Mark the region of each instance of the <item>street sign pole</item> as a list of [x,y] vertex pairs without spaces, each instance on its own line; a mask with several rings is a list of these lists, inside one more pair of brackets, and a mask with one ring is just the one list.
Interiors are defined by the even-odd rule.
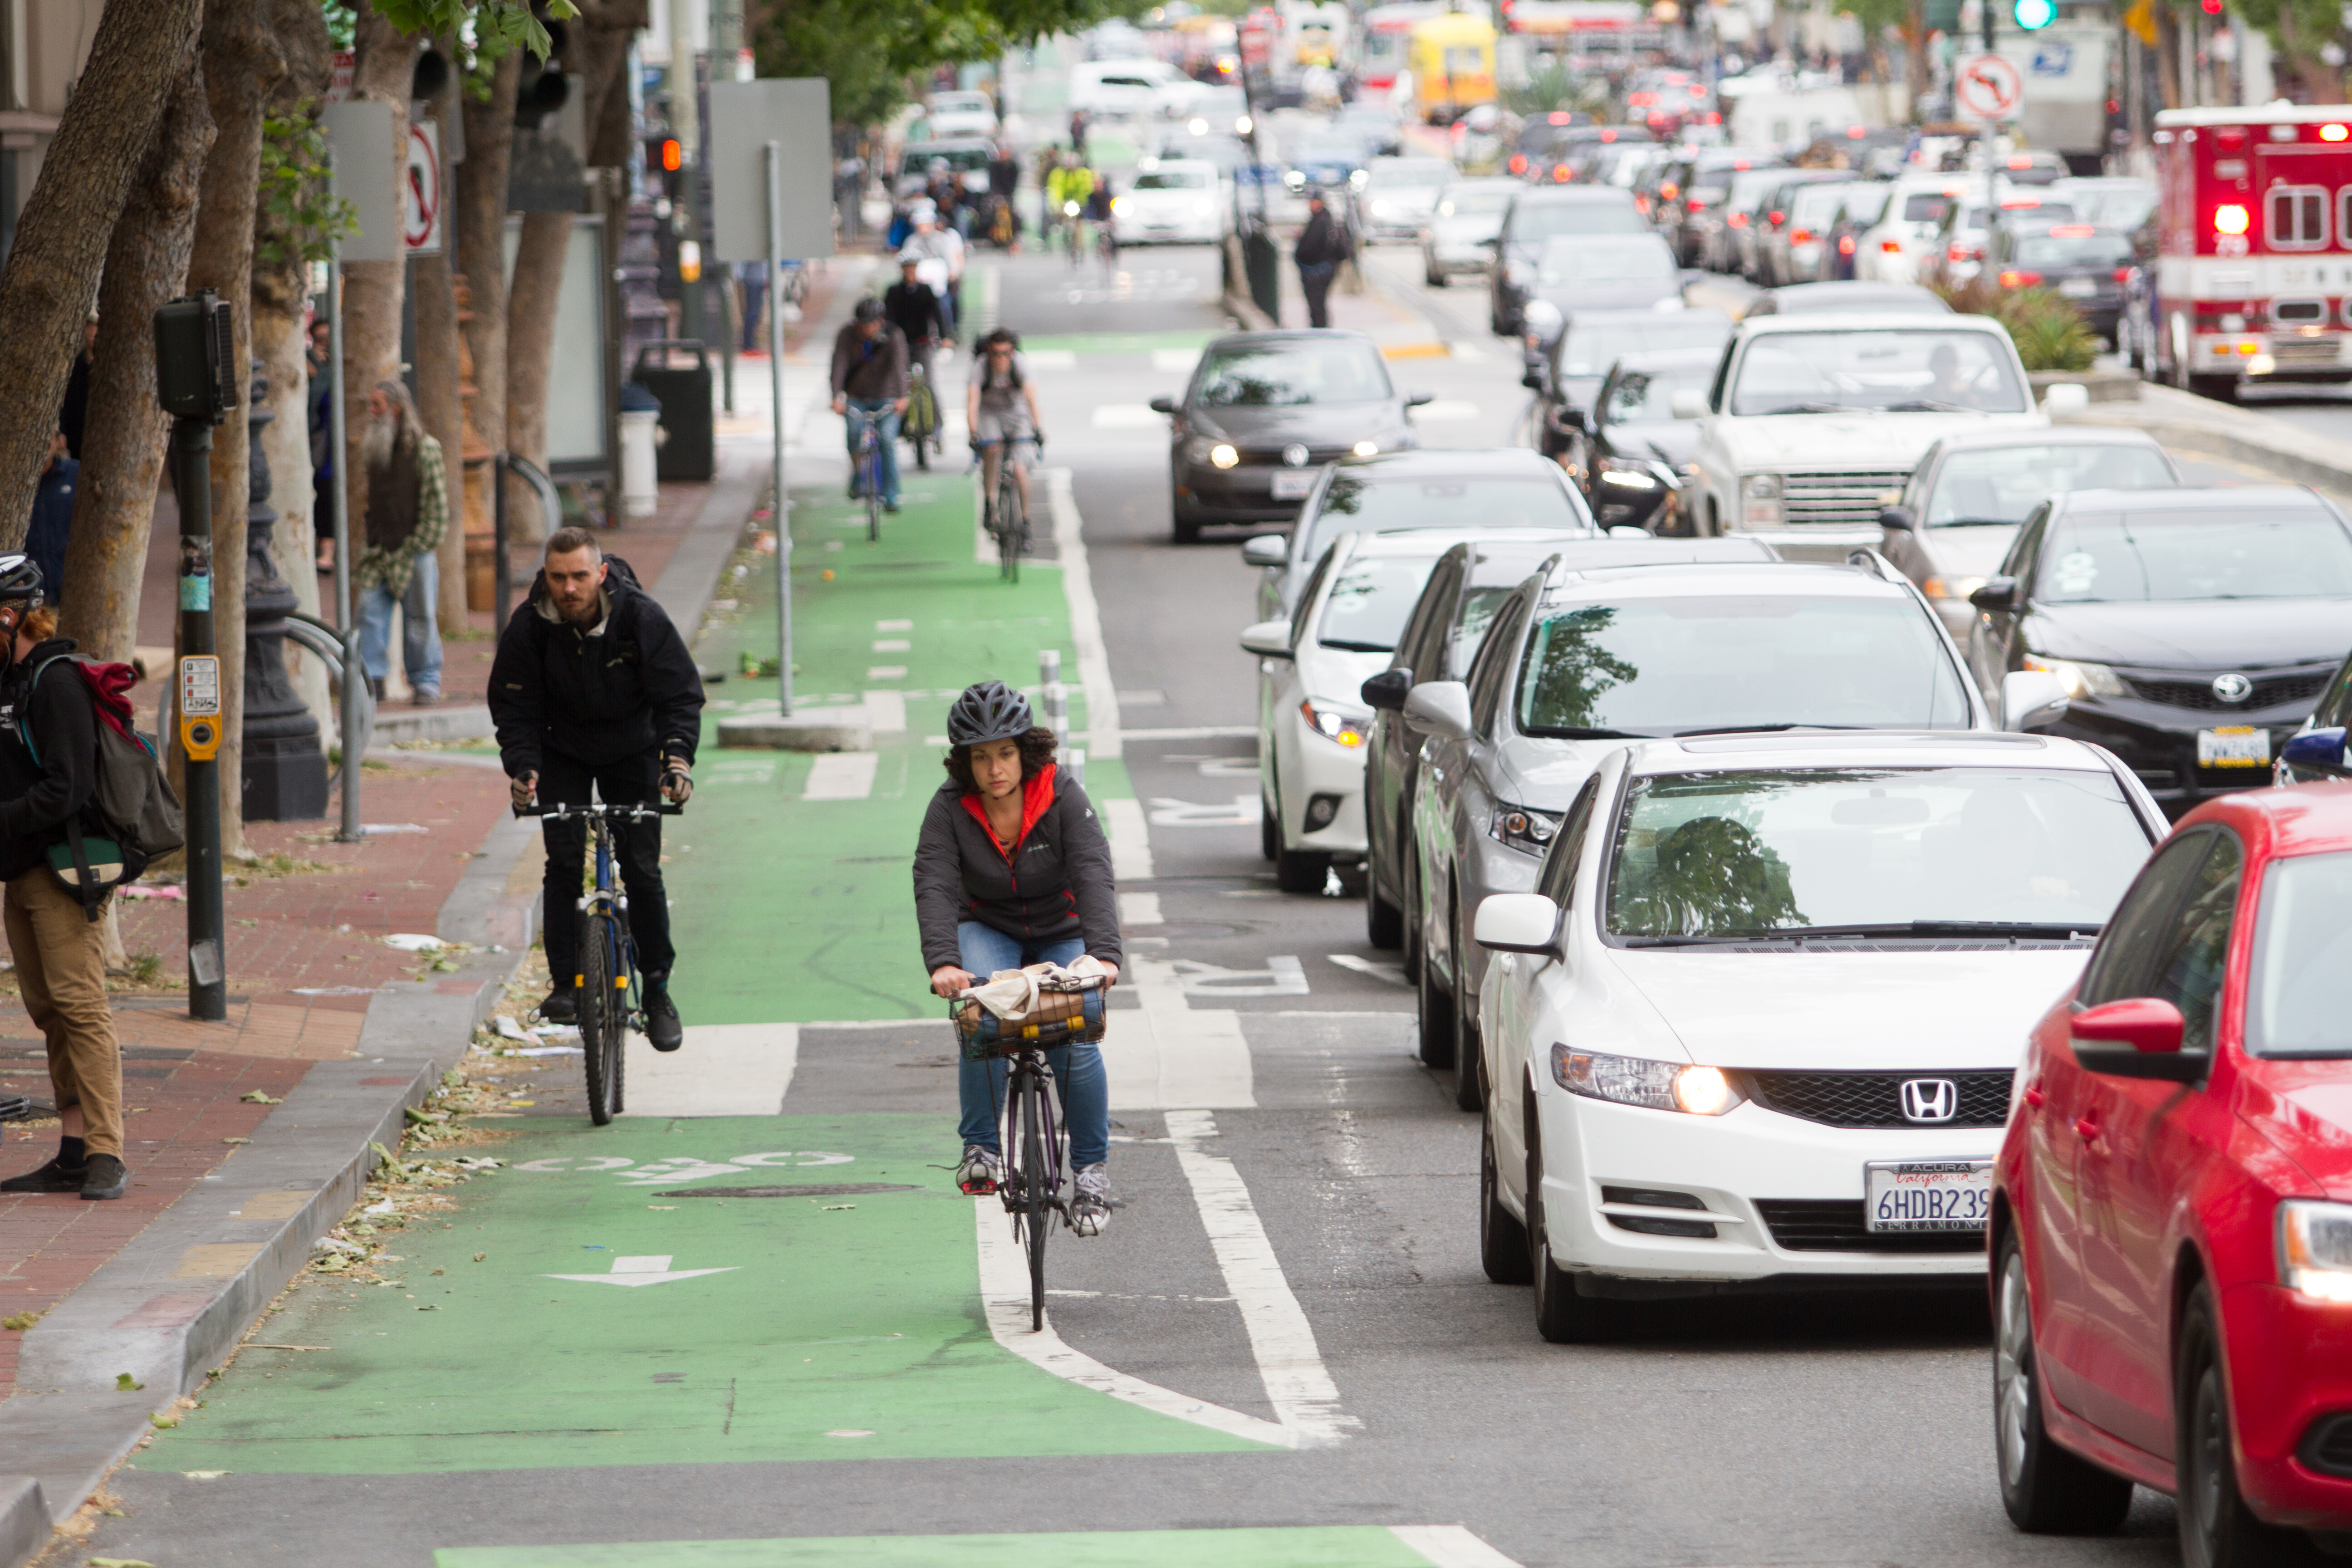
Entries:
[[778,662],[780,713],[787,718],[793,714],[791,565],[793,550],[786,485],[784,341],[781,291],[783,214],[781,142],[772,139],[764,143],[767,225],[767,246],[773,490],[772,515],[775,536],[779,628]]
[[[352,597],[349,521],[343,332],[341,243],[331,241],[328,261],[330,345],[330,450],[335,479],[329,488],[334,547],[335,624],[342,641],[342,689],[340,709],[341,745],[341,815],[337,841],[353,844],[362,840],[360,700],[367,686]],[[331,144],[327,151],[331,183],[335,154]]]

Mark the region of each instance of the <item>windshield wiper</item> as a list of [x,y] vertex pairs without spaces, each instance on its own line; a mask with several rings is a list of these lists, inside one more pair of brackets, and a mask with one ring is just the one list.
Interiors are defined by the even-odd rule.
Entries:
[[1821,403],[1797,403],[1762,411],[1763,416],[1802,414],[1842,414],[1858,411],[1843,405]]
[[1882,412],[1912,412],[1929,411],[1936,412],[1973,413],[1985,411],[1975,407],[1931,399],[1915,399],[1885,405]]
[[1322,647],[1349,651],[1378,652],[1393,652],[1393,645],[1381,645],[1366,642],[1326,637],[1319,640]]
[[1780,933],[1799,941],[1820,937],[1902,937],[1970,936],[2057,938],[2096,935],[2103,928],[2104,921],[2066,922],[1947,920],[1922,920],[1905,922],[1863,923],[1797,928]]
[[1605,739],[1652,739],[1655,737],[1634,732],[1605,728],[1546,727],[1525,730],[1524,733],[1535,738],[1551,738],[1582,740]]
[[1835,730],[1860,730],[1865,726],[1822,723],[1801,721],[1775,723],[1734,725],[1678,731],[1673,732],[1673,738],[1756,732],[1777,732],[1805,729]]
[[1976,517],[1958,517],[1936,521],[1928,524],[1930,528],[1984,526],[2018,526],[2021,520]]

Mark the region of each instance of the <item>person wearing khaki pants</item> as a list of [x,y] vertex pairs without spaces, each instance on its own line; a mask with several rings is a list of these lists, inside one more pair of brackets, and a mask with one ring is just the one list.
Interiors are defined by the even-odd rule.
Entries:
[[128,1185],[123,1154],[121,1059],[106,994],[100,917],[104,900],[87,907],[50,867],[49,851],[77,821],[84,837],[104,836],[91,807],[97,784],[97,712],[92,692],[79,670],[56,657],[71,651],[73,643],[55,637],[55,612],[41,605],[39,570],[21,555],[0,555],[0,911],[23,1000],[47,1043],[49,1075],[63,1129],[58,1154],[42,1168],[0,1182],[0,1193],[77,1193],[84,1199],[120,1198]]

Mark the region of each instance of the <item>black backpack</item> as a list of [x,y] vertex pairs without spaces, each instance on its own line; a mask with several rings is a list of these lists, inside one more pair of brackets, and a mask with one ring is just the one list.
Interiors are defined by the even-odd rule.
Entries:
[[65,842],[52,847],[48,857],[60,879],[78,893],[89,918],[95,920],[100,897],[136,878],[125,852],[136,857],[140,868],[184,844],[184,816],[152,740],[132,727],[132,710],[125,693],[138,678],[132,667],[56,654],[33,667],[17,717],[17,734],[37,766],[43,765],[27,721],[31,699],[43,675],[55,663],[73,665],[91,697],[96,721],[96,784],[87,810],[106,830],[106,837],[83,836],[79,816],[68,818]]

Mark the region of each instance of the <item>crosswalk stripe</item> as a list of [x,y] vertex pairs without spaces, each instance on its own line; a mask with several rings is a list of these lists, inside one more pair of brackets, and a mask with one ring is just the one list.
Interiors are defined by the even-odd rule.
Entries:
[[864,799],[871,794],[878,761],[877,752],[844,752],[819,754],[814,758],[802,796],[805,801]]
[[625,1116],[687,1118],[780,1114],[795,1068],[800,1025],[787,1024],[688,1026],[683,1046],[673,1053],[656,1052],[645,1037],[633,1032],[627,1036],[624,1066]]

